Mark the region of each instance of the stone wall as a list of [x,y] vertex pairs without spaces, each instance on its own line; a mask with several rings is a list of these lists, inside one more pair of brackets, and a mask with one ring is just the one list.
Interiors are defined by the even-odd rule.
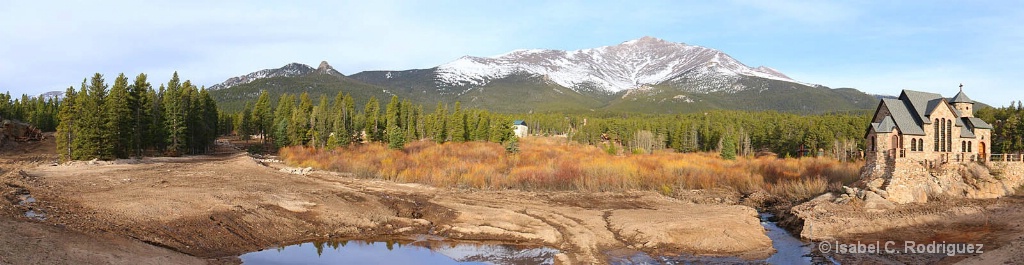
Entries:
[[861,180],[855,185],[859,188],[875,192],[890,201],[897,203],[921,203],[926,202],[931,198],[943,196],[970,198],[995,198],[1013,194],[1017,188],[1024,185],[1024,162],[1017,161],[1011,162],[993,162],[983,163],[975,162],[930,164],[908,159],[896,159],[869,161],[862,170]]

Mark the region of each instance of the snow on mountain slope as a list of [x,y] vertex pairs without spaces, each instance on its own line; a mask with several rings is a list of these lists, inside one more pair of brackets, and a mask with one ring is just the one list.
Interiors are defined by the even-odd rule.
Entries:
[[215,90],[227,88],[234,86],[248,83],[259,79],[277,77],[286,77],[301,76],[313,73],[326,74],[338,76],[342,76],[342,74],[330,66],[326,61],[322,61],[318,68],[313,68],[308,65],[297,63],[290,63],[280,68],[272,69],[266,69],[254,72],[244,75],[230,78],[223,82],[209,87],[208,90]]
[[759,77],[797,83],[798,82],[775,70],[767,67],[750,68],[720,51],[703,47],[670,42],[651,37],[644,37],[617,45],[571,51],[551,50],[518,50],[494,57],[477,57],[467,56],[437,67],[437,81],[439,85],[456,86],[482,86],[494,79],[503,78],[515,73],[543,76],[564,87],[578,89],[582,86],[593,86],[608,92],[615,92],[677,80],[686,77],[699,77],[729,85],[709,88],[702,92],[740,90],[744,87],[733,84],[741,76]]

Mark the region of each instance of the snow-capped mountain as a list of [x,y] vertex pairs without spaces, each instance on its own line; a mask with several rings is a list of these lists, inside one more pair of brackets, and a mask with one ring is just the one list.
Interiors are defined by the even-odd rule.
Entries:
[[342,74],[329,65],[326,61],[322,61],[318,68],[313,68],[308,65],[297,63],[290,63],[280,68],[272,69],[266,69],[254,72],[244,75],[230,78],[221,83],[209,87],[208,90],[216,90],[233,87],[234,86],[248,83],[259,79],[277,77],[288,77],[301,76],[316,72],[339,76],[342,76]]
[[639,39],[624,42],[618,45],[570,51],[552,50],[518,50],[494,57],[478,57],[466,56],[437,67],[436,81],[443,86],[485,86],[492,80],[504,78],[514,74],[523,74],[541,76],[559,85],[576,90],[583,87],[594,88],[610,93],[664,83],[681,83],[706,84],[695,86],[683,86],[692,92],[733,92],[745,90],[746,86],[736,83],[740,77],[756,77],[796,83],[800,83],[773,69],[762,66],[755,68],[749,67],[720,51],[704,47],[671,42],[651,37],[644,37]]
[[570,51],[552,50],[518,50],[492,57],[466,56],[432,68],[424,69],[363,71],[345,77],[324,62],[317,69],[296,63],[277,69],[268,69],[229,79],[223,83],[211,87],[211,95],[223,105],[238,111],[264,89],[272,95],[309,93],[310,98],[324,96],[331,98],[339,93],[350,94],[358,102],[366,102],[372,97],[379,99],[395,96],[425,105],[461,102],[462,106],[510,113],[538,111],[612,111],[666,113],[681,113],[719,109],[750,110],[769,110],[804,113],[816,113],[868,109],[873,108],[877,100],[855,89],[833,89],[823,86],[799,82],[770,67],[750,67],[715,49],[666,41],[651,37],[645,37],[616,45]]
[[42,99],[47,100],[54,99],[59,101],[63,99],[65,91],[48,91],[37,96]]
[[461,262],[476,262],[501,265],[506,264],[553,264],[555,255],[560,251],[549,248],[521,248],[505,245],[483,245],[459,244],[454,246],[443,246],[432,248],[432,251],[438,252],[455,260]]

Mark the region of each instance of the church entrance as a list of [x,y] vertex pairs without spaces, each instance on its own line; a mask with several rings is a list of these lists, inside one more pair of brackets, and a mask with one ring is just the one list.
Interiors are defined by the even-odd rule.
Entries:
[[978,160],[981,161],[987,161],[987,153],[986,146],[984,142],[979,142],[978,148],[979,154]]

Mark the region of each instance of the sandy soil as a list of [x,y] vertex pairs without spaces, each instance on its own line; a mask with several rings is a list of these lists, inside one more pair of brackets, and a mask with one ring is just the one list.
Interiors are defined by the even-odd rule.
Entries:
[[[553,247],[564,251],[557,261],[569,264],[606,263],[605,253],[621,250],[637,250],[655,254],[689,254],[738,256],[761,260],[774,252],[753,208],[747,206],[696,204],[650,192],[604,193],[497,191],[459,190],[354,178],[341,174],[317,171],[304,175],[281,172],[282,164],[257,160],[240,153],[223,150],[224,155],[177,158],[148,158],[140,161],[78,162],[67,165],[52,165],[52,156],[32,150],[22,150],[0,162],[5,200],[0,228],[42,232],[36,233],[16,233],[0,246],[0,263],[78,263],[233,263],[237,255],[261,249],[317,239],[386,239],[427,233],[455,240],[489,241]],[[74,249],[83,255],[68,255],[59,260],[36,260],[32,257]],[[109,246],[98,245],[87,248],[69,241],[70,246],[60,247],[66,234],[82,243],[103,242]],[[46,214],[46,220],[25,221],[24,212],[30,210]],[[37,201],[29,205],[19,205],[24,195],[32,195]],[[38,150],[53,150],[51,145]]]
[[813,201],[791,208],[800,218],[789,218],[789,225],[800,230],[802,237],[831,242],[850,243],[895,241],[898,250],[903,251],[905,242],[926,243],[934,242],[984,244],[983,254],[958,254],[953,256],[941,255],[884,254],[826,255],[846,264],[878,263],[943,264],[961,263],[968,264],[1024,264],[1024,197],[1019,195],[995,199],[968,199],[942,198],[923,204],[899,204],[895,209],[866,211],[861,203],[837,204],[826,201]]
[[[656,255],[689,254],[739,256],[750,259],[762,259],[774,252],[753,208],[738,205],[740,198],[714,191],[690,191],[673,198],[649,192],[591,193],[458,190],[353,178],[343,174],[315,171],[305,175],[282,172],[282,164],[252,158],[224,145],[218,155],[181,158],[150,158],[139,161],[89,162],[54,165],[53,140],[0,149],[0,264],[238,264],[238,254],[305,241],[332,239],[391,239],[426,234],[452,239],[554,247],[564,252],[556,261],[566,264],[605,263],[607,253],[642,251]],[[861,204],[814,201],[791,208],[797,214],[779,223],[802,230],[803,237],[848,242],[873,240],[975,242],[986,244],[985,254],[948,257],[941,255],[824,255],[845,263],[1021,264],[1024,250],[1024,198],[1016,197],[986,200],[943,199],[925,204],[906,204],[890,210],[866,212]],[[44,220],[25,218],[27,210],[46,215]],[[25,203],[26,196],[32,196],[35,202]]]

